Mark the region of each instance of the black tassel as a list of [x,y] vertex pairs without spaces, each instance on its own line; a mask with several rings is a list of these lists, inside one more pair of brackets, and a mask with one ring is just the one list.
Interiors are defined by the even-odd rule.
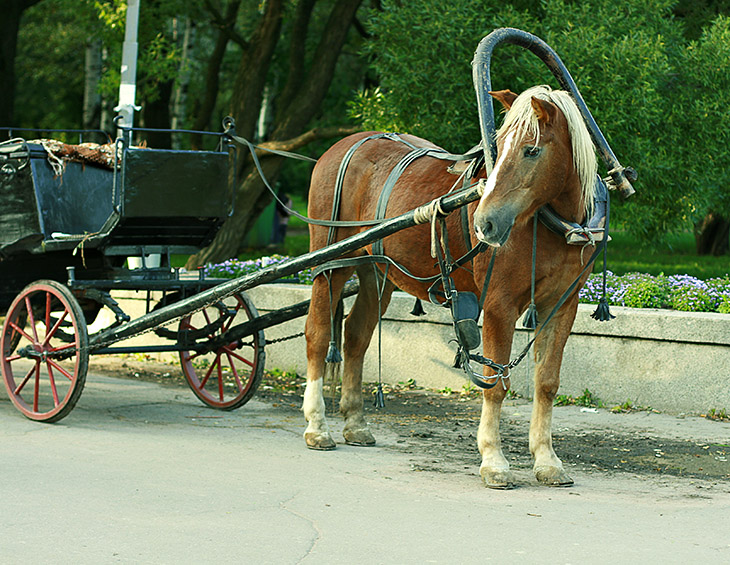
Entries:
[[525,329],[533,330],[537,328],[538,322],[538,314],[536,306],[533,302],[527,310],[523,318],[522,323]]
[[414,316],[422,316],[426,314],[424,310],[420,299],[416,298],[416,300],[412,310],[410,314]]
[[598,321],[609,321],[616,317],[610,313],[609,305],[607,300],[605,296],[599,300],[599,303],[594,313],[590,316],[594,319]]
[[381,383],[378,383],[378,386],[374,396],[374,404],[375,408],[379,409],[384,407],[384,395]]
[[452,367],[457,369],[462,368],[462,355],[461,350],[456,353]]
[[343,359],[334,340],[329,342],[329,348],[325,360],[326,363],[339,363],[343,361]]

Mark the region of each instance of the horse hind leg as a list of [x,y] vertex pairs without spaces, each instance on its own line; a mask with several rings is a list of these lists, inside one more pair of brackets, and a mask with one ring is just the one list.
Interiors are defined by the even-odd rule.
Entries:
[[[345,322],[344,359],[345,358],[342,380],[342,389],[340,411],[345,421],[343,432],[344,439],[348,444],[362,446],[371,446],[375,444],[375,438],[369,429],[364,416],[362,386],[362,378],[364,357],[379,319],[378,310],[378,303],[380,303],[380,315],[385,313],[395,286],[388,280],[383,281],[380,274],[376,275],[372,265],[366,265],[357,269],[360,288],[352,309]],[[379,300],[379,285],[383,292]]]
[[[352,272],[351,268],[332,271],[329,283],[324,275],[318,276],[313,283],[312,296],[305,328],[305,335],[307,343],[307,379],[302,408],[305,418],[308,424],[303,437],[308,448],[320,450],[331,450],[336,448],[336,444],[331,434],[326,418],[326,409],[324,395],[324,380],[327,374],[337,370],[340,364],[325,362],[332,338],[330,313],[336,314],[331,308],[339,304],[342,288]],[[335,333],[339,334],[342,322],[335,319]],[[340,339],[335,335],[335,343]],[[332,303],[330,303],[330,292],[332,297]]]

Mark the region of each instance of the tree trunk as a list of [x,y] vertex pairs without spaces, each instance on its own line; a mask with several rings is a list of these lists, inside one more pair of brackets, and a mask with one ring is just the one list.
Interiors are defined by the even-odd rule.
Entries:
[[[171,129],[182,129],[184,126],[185,117],[187,109],[187,95],[191,76],[190,65],[191,54],[193,47],[195,27],[190,17],[183,20],[176,18],[174,23],[178,37],[178,43],[182,46],[181,53],[182,51],[177,80],[175,82],[172,101],[171,124]],[[183,141],[181,134],[173,134],[172,139],[172,145],[173,149],[180,149],[182,145]]]
[[[213,244],[190,257],[185,267],[192,270],[211,262],[220,261],[221,250],[232,250],[226,258],[237,255],[243,234],[247,233],[253,223],[270,201],[271,197],[259,198],[262,191],[263,183],[256,168],[249,164],[246,168],[247,173],[237,191],[233,215],[223,226],[216,237]],[[290,140],[276,142],[268,142],[260,144],[256,152],[267,180],[273,186],[284,162],[283,158],[274,156],[262,148],[285,151],[294,151],[313,141],[349,135],[360,130],[356,127],[332,127],[311,130]],[[243,207],[245,214],[235,213]]]
[[15,81],[15,60],[17,49],[17,43],[20,21],[24,11],[41,1],[39,0],[0,0],[0,125],[12,126],[14,117]]
[[[278,103],[278,110],[273,128],[272,141],[290,140],[300,135],[319,110],[333,78],[336,64],[357,10],[363,0],[342,0],[334,4],[311,63],[306,73],[303,58],[305,38],[314,1],[304,0],[297,5],[296,19],[291,37],[290,60],[289,74]],[[237,205],[233,216],[228,220],[210,246],[190,258],[186,267],[190,269],[212,262],[221,261],[238,255],[244,235],[271,198],[257,174],[247,169],[242,183],[238,190]],[[257,76],[251,76],[250,68],[262,70],[258,67],[248,67],[247,61],[242,60],[237,79],[237,87],[257,82],[258,87],[245,94],[237,88],[234,108],[238,129],[242,136],[251,139],[255,129],[265,84],[265,73],[259,72]],[[265,171],[270,182],[274,183],[283,165],[283,158],[271,157],[265,162]],[[258,110],[255,114],[250,110],[254,107]]]
[[[208,59],[206,69],[205,92],[202,101],[195,111],[196,117],[192,129],[199,131],[206,131],[210,126],[218,95],[220,80],[220,70],[229,40],[231,36],[230,30],[235,24],[237,15],[241,4],[241,0],[232,0],[227,4],[225,15],[217,19],[217,24],[220,29],[214,49]],[[191,139],[192,148],[198,150],[202,148],[202,135],[192,134]]]
[[[170,101],[172,96],[173,86],[173,80],[158,83],[156,88],[157,98],[150,102],[146,101],[142,101],[142,119],[145,128],[156,128],[163,129],[170,128],[171,121],[170,108]],[[138,132],[139,142],[146,142],[147,146],[152,148],[169,149],[172,147],[172,135],[167,131],[162,131],[158,132]]]
[[84,129],[99,129],[101,124],[101,96],[99,92],[99,84],[101,79],[102,69],[102,43],[100,39],[93,39],[88,42],[85,52],[85,74],[82,119]]
[[730,222],[729,220],[711,211],[695,228],[696,251],[698,255],[706,255],[719,256],[726,255],[730,249]]

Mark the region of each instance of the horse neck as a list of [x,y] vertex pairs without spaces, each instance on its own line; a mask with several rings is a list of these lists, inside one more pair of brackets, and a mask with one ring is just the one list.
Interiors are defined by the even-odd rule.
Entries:
[[582,186],[580,179],[572,166],[571,171],[564,181],[564,189],[556,198],[549,202],[550,206],[564,219],[578,223],[585,221],[585,210],[583,205]]

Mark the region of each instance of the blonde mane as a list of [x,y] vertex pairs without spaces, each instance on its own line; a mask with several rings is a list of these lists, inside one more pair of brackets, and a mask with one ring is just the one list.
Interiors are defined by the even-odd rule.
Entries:
[[580,180],[582,189],[582,201],[587,217],[591,217],[595,191],[595,179],[597,172],[597,163],[594,145],[584,121],[572,97],[568,92],[560,90],[552,90],[548,85],[539,85],[526,90],[518,96],[505,116],[504,122],[496,134],[498,140],[504,137],[508,131],[517,131],[517,137],[529,136],[535,138],[535,144],[539,143],[539,123],[531,104],[532,97],[548,101],[556,105],[563,113],[567,121],[569,134],[571,139],[574,166]]

